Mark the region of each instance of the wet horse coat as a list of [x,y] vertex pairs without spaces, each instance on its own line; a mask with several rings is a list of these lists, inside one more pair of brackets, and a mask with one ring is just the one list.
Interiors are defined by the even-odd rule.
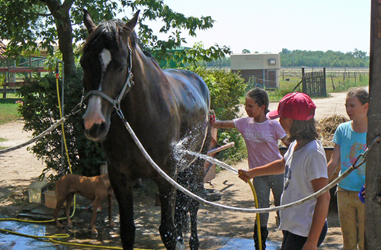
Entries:
[[136,35],[133,30],[137,21],[138,13],[127,23],[117,20],[106,21],[96,26],[86,10],[84,20],[89,33],[83,52],[81,63],[84,73],[84,87],[90,93],[87,110],[83,118],[85,134],[88,139],[101,142],[109,163],[108,169],[110,181],[119,205],[121,238],[124,249],[133,249],[135,234],[135,227],[133,219],[133,199],[132,188],[137,178],[148,177],[155,181],[159,188],[161,207],[161,224],[159,229],[162,240],[167,249],[176,249],[176,245],[182,244],[182,224],[188,210],[190,214],[191,230],[190,249],[198,249],[199,243],[197,233],[197,213],[199,206],[198,202],[190,199],[180,192],[176,192],[174,188],[152,168],[135,144],[122,121],[114,111],[119,105],[116,100],[121,99],[120,108],[131,127],[150,156],[167,174],[194,193],[203,194],[203,161],[186,155],[176,154],[174,149],[181,143],[181,147],[189,150],[206,154],[210,141],[210,129],[209,116],[210,98],[207,86],[199,76],[189,71],[177,70],[162,70],[154,60],[143,53],[137,43]]

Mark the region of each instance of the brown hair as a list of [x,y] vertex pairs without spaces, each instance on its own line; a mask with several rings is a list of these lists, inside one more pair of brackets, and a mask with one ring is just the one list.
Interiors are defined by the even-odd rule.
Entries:
[[307,121],[298,120],[294,120],[290,129],[290,136],[288,139],[289,143],[295,140],[303,140],[301,139],[309,140],[313,140],[318,138],[318,131],[320,127],[319,127],[314,118],[311,119]]
[[265,105],[265,109],[264,112],[265,114],[269,112],[269,108],[268,110],[269,104],[269,98],[267,93],[265,90],[258,88],[254,88],[247,92],[246,97],[250,98],[254,100],[258,106],[262,106]]
[[350,88],[347,94],[347,98],[350,97],[357,97],[361,103],[363,105],[367,103],[369,103],[369,95],[367,91],[363,88],[359,87],[352,87],[354,88]]

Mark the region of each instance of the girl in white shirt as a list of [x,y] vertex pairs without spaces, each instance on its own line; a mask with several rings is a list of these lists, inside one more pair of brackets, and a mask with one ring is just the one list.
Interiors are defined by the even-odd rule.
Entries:
[[[271,119],[280,118],[280,123],[288,135],[290,144],[288,150],[282,159],[277,160],[265,165],[248,170],[239,170],[239,177],[246,182],[250,179],[258,176],[279,174],[284,172],[284,184],[281,205],[287,204],[301,199],[319,190],[328,184],[327,171],[327,164],[324,149],[319,140],[315,124],[314,115],[316,106],[307,94],[297,92],[286,95],[279,103],[278,110],[270,112],[267,116]],[[316,249],[323,241],[327,231],[326,217],[327,218],[330,197],[329,192],[326,192],[317,198],[295,207],[285,209],[280,211],[280,224],[279,228],[283,231],[284,237],[282,243],[282,250],[296,250],[300,249],[305,250]]]

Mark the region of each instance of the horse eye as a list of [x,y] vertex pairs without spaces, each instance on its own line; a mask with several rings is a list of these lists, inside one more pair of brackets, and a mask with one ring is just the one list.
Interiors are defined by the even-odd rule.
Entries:
[[121,66],[119,69],[119,71],[123,71],[125,68],[125,66]]

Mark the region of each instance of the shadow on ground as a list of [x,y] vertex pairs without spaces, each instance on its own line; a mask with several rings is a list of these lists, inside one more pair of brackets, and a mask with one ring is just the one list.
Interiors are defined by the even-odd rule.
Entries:
[[[92,213],[91,202],[77,195],[77,208],[73,220],[73,229],[58,229],[53,222],[32,224],[21,222],[0,222],[0,228],[27,234],[41,236],[67,233],[70,237],[61,241],[65,242],[98,245],[96,246],[106,246],[121,247],[119,232],[119,223],[118,208],[116,200],[113,201],[113,215],[116,226],[112,230],[108,220],[107,200],[104,200],[98,213],[96,227],[100,233],[96,236],[91,233],[90,224]],[[253,247],[252,232],[253,219],[256,214],[250,214],[243,216],[238,213],[208,206],[202,205],[199,211],[198,220],[198,232],[200,240],[200,249],[222,249],[226,250],[237,249],[247,249]],[[134,213],[136,229],[136,239],[135,248],[144,249],[164,249],[158,230],[160,222],[160,207],[155,205],[155,197],[156,187],[146,183],[144,188],[134,190]],[[53,209],[46,208],[43,204],[28,203],[27,192],[16,192],[19,194],[14,197],[8,197],[8,205],[0,207],[0,213],[2,217],[13,217],[37,220],[47,220],[52,219]],[[78,249],[78,246],[68,246],[25,237],[17,236],[6,233],[0,233],[0,249]],[[250,196],[243,200],[236,199],[238,190],[232,188],[234,184],[225,182],[220,203],[226,203],[231,206],[240,207],[252,207],[253,202]],[[268,249],[273,250],[280,246],[281,238],[279,233],[275,234],[277,229],[275,224],[269,224],[270,235]],[[329,227],[338,227],[337,207],[332,204],[328,219]],[[340,249],[341,245],[336,243],[334,233],[330,233],[323,244],[329,249]],[[185,235],[186,249],[188,248],[189,233]],[[61,209],[59,217],[63,217],[63,209]],[[90,246],[83,249],[94,249]],[[62,223],[66,226],[66,219]]]

